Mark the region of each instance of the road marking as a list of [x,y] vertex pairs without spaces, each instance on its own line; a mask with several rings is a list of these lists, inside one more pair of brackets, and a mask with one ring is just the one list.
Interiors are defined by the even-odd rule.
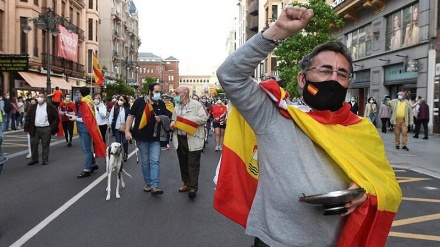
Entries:
[[[65,211],[82,197],[96,186],[103,180],[107,177],[107,173],[104,173],[89,185],[69,200],[63,205],[30,230],[19,239],[9,247],[18,247],[23,245],[51,222],[54,220]],[[137,149],[133,150],[128,156],[128,159],[136,153]]]
[[392,224],[392,227],[398,226],[411,224],[423,222],[440,219],[440,213],[438,214],[434,214],[421,216],[409,218],[399,220],[395,220]]
[[[22,151],[16,152],[12,154],[7,156],[9,159],[12,158],[22,155],[30,153],[29,152],[28,150],[24,150]],[[52,142],[51,141],[50,146],[56,145],[61,143],[65,143],[65,140],[60,140]],[[73,139],[79,138],[78,136],[74,136]]]
[[421,234],[406,233],[400,232],[390,232],[388,236],[397,237],[414,239],[425,240],[436,241],[440,241],[440,236],[427,235]]
[[412,182],[423,181],[427,180],[431,180],[431,178],[426,178],[410,177],[396,177],[397,180],[399,184],[401,183]]
[[412,201],[423,202],[427,202],[440,203],[440,200],[436,199],[419,198],[418,198],[402,197],[402,200],[407,201]]

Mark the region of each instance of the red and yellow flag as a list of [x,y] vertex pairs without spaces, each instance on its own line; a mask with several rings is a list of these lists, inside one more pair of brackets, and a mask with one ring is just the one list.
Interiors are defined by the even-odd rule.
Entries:
[[[361,246],[384,246],[394,218],[401,202],[402,194],[393,170],[388,161],[383,143],[376,129],[368,119],[356,119],[357,117],[350,115],[350,108],[345,106],[335,113],[327,111],[316,112],[312,114],[306,113],[292,106],[286,106],[288,114],[303,131],[316,143],[323,148],[342,169],[352,181],[367,191],[368,198],[364,203],[348,216],[347,221],[339,238],[338,247]],[[229,117],[225,135],[223,152],[214,202],[214,208],[222,214],[245,227],[257,185],[256,178],[250,171],[249,166],[254,163],[252,157],[255,152],[249,147],[257,143],[251,137],[248,143],[250,127],[236,110]],[[279,96],[280,92],[272,92],[268,94]]]
[[99,62],[97,57],[94,53],[93,56],[93,70],[95,83],[99,84],[97,85],[102,85],[104,82],[104,78],[102,72],[100,68]]
[[103,140],[96,120],[95,115],[91,108],[91,105],[93,108],[93,101],[90,96],[84,96],[79,102],[79,110],[81,113],[83,122],[87,129],[92,139],[96,158],[101,157],[105,157],[106,153],[106,146]]
[[198,126],[200,126],[197,123],[185,118],[181,117],[182,116],[177,116],[174,126],[175,127],[191,135],[194,135],[196,132]]
[[140,122],[139,127],[139,129],[141,129],[145,127],[151,119],[151,115],[153,112],[153,107],[151,103],[147,102],[144,109]]

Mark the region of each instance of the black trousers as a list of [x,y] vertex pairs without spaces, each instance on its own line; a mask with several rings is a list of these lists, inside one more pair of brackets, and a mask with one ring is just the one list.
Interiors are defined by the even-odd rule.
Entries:
[[266,244],[261,240],[257,237],[255,237],[254,244],[252,247],[270,247],[270,246]]
[[62,125],[66,141],[66,142],[71,143],[72,141],[73,136],[74,122],[70,121],[62,121]]
[[416,120],[415,129],[415,136],[418,137],[421,127],[421,125],[423,125],[424,133],[424,137],[427,138],[428,138],[428,121],[430,120]]
[[177,154],[179,162],[180,169],[182,182],[190,188],[188,189],[194,189],[196,192],[198,189],[198,180],[200,169],[200,164],[201,154],[202,150],[194,151],[190,151],[188,146],[187,137],[178,135],[178,143]]

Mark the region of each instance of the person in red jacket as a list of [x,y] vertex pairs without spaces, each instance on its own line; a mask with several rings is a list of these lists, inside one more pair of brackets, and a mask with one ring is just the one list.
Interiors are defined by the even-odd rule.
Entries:
[[211,108],[209,116],[212,116],[215,135],[215,140],[216,144],[215,151],[217,151],[222,150],[223,142],[224,135],[226,126],[226,120],[227,108],[220,99],[216,102],[216,104],[211,106]]
[[75,104],[71,99],[71,95],[70,94],[66,94],[65,100],[60,103],[59,108],[59,112],[61,115],[61,121],[64,134],[66,141],[66,146],[71,147],[72,145],[73,132],[74,126],[74,122],[70,121],[70,119],[65,115],[68,114],[73,115],[77,115],[77,110]]

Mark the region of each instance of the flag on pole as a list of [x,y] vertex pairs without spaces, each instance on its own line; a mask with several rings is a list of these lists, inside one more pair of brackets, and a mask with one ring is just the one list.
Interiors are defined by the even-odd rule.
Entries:
[[145,107],[140,121],[139,128],[140,129],[144,128],[148,123],[150,121],[152,112],[153,112],[153,108],[151,103],[147,102]]
[[100,68],[99,62],[97,57],[94,53],[93,56],[93,69],[94,79],[96,83],[96,84],[101,85],[104,83],[104,78],[102,72]]
[[191,135],[193,135],[196,133],[198,125],[197,123],[185,118],[181,117],[182,116],[177,116],[174,127],[186,132],[187,133]]

